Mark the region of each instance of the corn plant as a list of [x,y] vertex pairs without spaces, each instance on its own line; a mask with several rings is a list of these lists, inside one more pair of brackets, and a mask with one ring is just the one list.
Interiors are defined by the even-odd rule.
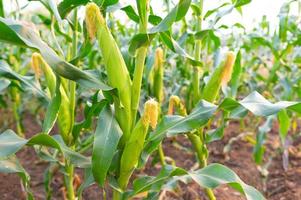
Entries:
[[[240,92],[241,79],[246,75],[242,68],[243,53],[251,51],[228,43],[230,50],[220,55],[221,39],[217,36],[219,20],[225,15],[235,10],[241,12],[241,7],[250,2],[237,0],[217,7],[204,13],[203,1],[180,0],[172,7],[171,1],[165,1],[167,13],[163,18],[157,16],[151,5],[157,1],[137,0],[135,6],[110,0],[95,1],[81,0],[76,1],[64,0],[57,5],[54,1],[41,1],[51,18],[39,15],[45,29],[40,30],[33,24],[6,17],[0,0],[0,40],[2,45],[24,50],[24,55],[20,58],[27,57],[31,66],[24,74],[18,69],[18,65],[1,58],[0,63],[0,83],[4,84],[0,91],[4,91],[9,85],[26,86],[36,98],[41,99],[41,107],[45,114],[41,123],[41,131],[30,138],[20,137],[11,130],[4,131],[0,136],[0,173],[18,173],[26,192],[28,199],[35,199],[30,187],[30,177],[14,154],[25,146],[33,146],[40,158],[49,163],[44,182],[47,199],[51,199],[51,190],[50,183],[54,168],[60,169],[64,178],[64,195],[67,200],[81,199],[83,190],[95,182],[103,191],[103,198],[111,197],[115,200],[143,197],[147,199],[158,199],[162,190],[176,189],[178,182],[188,183],[194,181],[205,190],[209,199],[215,200],[214,188],[226,183],[241,193],[249,200],[266,199],[263,195],[253,187],[244,183],[229,167],[216,163],[208,163],[209,150],[206,145],[223,137],[223,132],[231,120],[242,120],[249,112],[256,116],[267,117],[266,123],[259,128],[257,150],[262,153],[260,137],[269,130],[271,122],[277,114],[280,124],[280,130],[283,141],[288,130],[289,118],[288,113],[300,113],[300,102],[290,100],[272,103],[251,88]],[[163,151],[164,138],[185,135],[191,143],[192,148],[198,162],[198,169],[184,169],[170,163]],[[156,176],[141,176],[134,179],[134,174],[144,167],[157,150],[160,158],[160,170]],[[113,16],[116,11],[123,12],[133,24],[126,27]],[[85,169],[85,176],[78,188],[74,185],[76,179],[75,168]],[[18,90],[10,91],[16,107],[23,101]],[[270,44],[258,37],[252,38],[271,48]],[[210,16],[209,27],[205,29],[203,23]],[[276,62],[285,58],[288,46]],[[82,110],[83,120],[78,122],[76,117]],[[187,17],[190,9],[193,16]],[[278,54],[276,49],[272,49],[274,54]],[[275,74],[269,79],[273,82]],[[218,127],[212,130],[212,124]],[[286,34],[281,32],[281,39]],[[53,41],[46,40],[51,36]],[[106,196],[109,187],[110,194]],[[181,27],[176,31],[175,26]],[[78,16],[84,16],[83,20]]]

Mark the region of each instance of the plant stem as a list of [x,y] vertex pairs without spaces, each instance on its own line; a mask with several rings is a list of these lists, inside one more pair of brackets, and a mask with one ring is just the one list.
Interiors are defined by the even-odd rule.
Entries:
[[[207,166],[207,156],[206,145],[204,139],[204,134],[203,128],[202,128],[198,130],[198,136],[195,135],[191,133],[188,134],[188,136],[193,145],[196,150],[200,167],[201,168]],[[193,95],[194,93],[193,99],[193,103],[194,105],[198,102],[200,98],[199,81],[200,77],[199,76],[199,68],[195,67],[194,66],[193,81]],[[203,4],[203,0],[200,0],[199,3],[200,14],[197,18],[198,22],[197,23],[196,31],[201,31],[202,27],[202,16]],[[202,43],[199,39],[195,44],[195,59],[199,61],[200,59],[201,47]],[[206,190],[207,196],[208,196],[210,200],[216,200],[216,199],[212,190],[207,188]]]
[[[65,173],[66,171],[65,180],[65,184],[66,184],[68,200],[75,200],[75,194],[73,185],[74,177],[74,167],[70,162],[70,161],[66,159],[65,162]],[[75,116],[75,112],[76,92],[76,82],[73,81],[69,81],[69,93],[70,105],[71,119],[72,127],[73,127]],[[73,15],[74,13],[74,25],[73,38],[71,52],[71,57],[75,57],[77,53],[77,30],[78,26],[77,15],[77,9],[75,9]],[[75,145],[70,148],[75,149]],[[72,133],[73,132],[69,133],[72,134]]]
[[65,173],[66,171],[65,179],[65,183],[67,190],[67,194],[68,200],[75,200],[75,196],[73,184],[74,171],[74,167],[66,158],[65,163]]
[[140,47],[137,51],[137,56],[135,65],[135,69],[133,78],[132,91],[132,128],[133,128],[136,122],[136,117],[139,105],[139,102],[141,90],[142,78],[144,69],[144,65],[147,52],[147,46],[142,46],[144,47]]
[[[199,101],[200,97],[200,89],[199,91],[200,86],[199,79],[200,79],[199,74],[200,74],[199,69],[198,67],[194,67],[193,72],[193,95],[193,103],[194,105]],[[203,0],[200,0],[199,9],[200,7],[200,13],[198,17],[197,16],[198,23],[197,21],[196,32],[201,31],[202,25],[202,14],[203,4]],[[195,59],[198,61],[200,61],[201,46],[202,44],[201,40],[197,40],[195,44]]]
[[[135,67],[133,79],[132,90],[132,96],[131,100],[132,106],[132,128],[133,128],[136,122],[136,117],[139,105],[139,101],[140,97],[142,80],[146,55],[147,53],[148,45],[147,45],[140,47],[137,51],[137,53]],[[139,33],[146,33],[147,31],[148,13],[149,9],[147,4],[146,7],[147,5],[145,16],[139,16],[143,18],[140,20],[139,29]]]
[[[71,118],[72,128],[75,120],[75,113],[76,95],[76,82],[72,81],[69,82],[70,96],[70,106]],[[73,34],[72,49],[71,54],[73,58],[76,56],[77,52],[78,34],[77,33],[78,26],[77,13],[77,9],[74,9],[74,29]]]
[[122,195],[121,194],[119,191],[115,190],[113,190],[113,199],[111,200],[121,200]]
[[[200,97],[200,89],[199,91],[200,85],[200,71],[198,67],[194,67],[193,70],[193,86],[192,84],[193,92],[193,105],[194,105],[199,101]],[[200,57],[201,41],[196,41],[195,48],[195,58],[196,60],[200,60],[199,55]]]
[[198,160],[200,167],[203,166],[205,166],[207,163],[206,159],[204,159],[204,154],[202,150],[203,149],[202,146],[203,145],[199,137],[197,137],[199,136],[192,133],[188,133],[187,135],[193,146],[196,152]]
[[21,119],[18,112],[18,103],[14,101],[12,107],[13,105],[13,114],[15,119],[16,125],[16,130],[18,135],[23,137],[24,135],[22,131],[21,120]]
[[162,165],[164,166],[166,164],[165,159],[164,151],[163,150],[162,143],[160,143],[158,147],[158,152],[161,164]]

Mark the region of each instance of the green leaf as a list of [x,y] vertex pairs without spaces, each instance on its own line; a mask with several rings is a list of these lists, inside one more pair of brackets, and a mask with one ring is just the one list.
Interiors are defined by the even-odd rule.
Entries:
[[[20,82],[29,88],[30,90],[39,95],[47,100],[50,98],[41,90],[41,88],[36,83],[33,79],[32,77],[24,76],[20,75],[12,70],[5,62],[1,61],[0,62],[0,76],[3,76],[9,79],[21,81]],[[4,87],[3,85],[2,87]]]
[[0,92],[1,92],[7,88],[10,84],[11,82],[9,80],[1,78],[0,81]]
[[0,17],[5,17],[5,13],[4,9],[3,0],[0,0]]
[[170,32],[161,32],[160,34],[160,38],[165,45],[171,50],[176,53],[185,58],[189,61],[191,65],[196,66],[202,66],[202,62],[196,60],[185,51],[172,37]]
[[265,150],[264,143],[266,139],[266,134],[271,130],[273,121],[275,117],[273,116],[269,116],[266,121],[263,125],[259,127],[258,132],[256,135],[256,142],[255,146],[253,150],[253,155],[254,159],[257,164],[261,164],[262,160]]
[[220,164],[210,164],[209,166],[193,172],[188,172],[191,178],[202,187],[214,189],[220,185],[227,184],[229,185],[238,191],[245,195],[248,200],[263,200],[265,199],[260,192],[259,192],[253,187],[246,184],[230,169]]
[[97,127],[95,132],[93,149],[92,158],[92,170],[95,181],[102,186],[106,180],[106,176],[117,148],[118,143],[122,135],[122,132],[119,126],[109,105],[105,106],[100,114],[97,124]]
[[171,27],[173,23],[178,21],[182,19],[186,14],[190,6],[191,2],[191,0],[180,0],[179,2],[163,20],[157,25],[151,28],[149,31],[150,34],[155,33],[168,31],[170,27]]
[[[30,25],[13,20],[9,19],[0,18],[0,31],[6,33],[0,35],[0,40],[6,42],[23,46],[39,50],[41,54],[45,60],[54,71],[61,76],[70,80],[75,81],[85,87],[90,88],[105,90],[111,90],[112,88],[108,86],[103,83],[96,77],[88,73],[77,68],[71,64],[65,61],[57,55],[53,49],[52,49],[40,38],[33,25]],[[8,36],[5,34],[11,34]]]
[[7,130],[1,134],[0,137],[0,158],[9,156],[15,153],[23,147],[27,142],[28,141],[24,139],[15,134],[12,130]]
[[34,136],[28,140],[20,137],[15,134],[12,130],[7,130],[1,134],[0,135],[0,158],[7,157],[11,156],[12,155],[21,149],[23,146],[28,145],[28,146],[39,145],[54,148],[59,150],[66,157],[71,161],[71,163],[78,167],[85,168],[87,168],[91,166],[91,162],[90,158],[84,156],[72,150],[65,145],[61,137],[57,135],[52,137],[47,134],[38,134]]
[[212,116],[218,107],[214,105],[205,101],[201,101],[192,112],[188,116],[184,117],[175,115],[171,116],[165,116],[158,125],[155,131],[152,132],[146,142],[145,149],[145,153],[144,151],[142,155],[144,162],[147,155],[153,152],[161,142],[164,137],[168,136],[168,137],[183,133],[186,133],[192,131],[197,128],[204,126]]
[[245,5],[250,3],[252,1],[250,0],[236,0],[236,1],[234,5],[236,9],[237,8]]
[[157,35],[153,34],[148,34],[150,35],[144,34],[138,34],[136,35],[131,39],[129,47],[129,53],[131,56],[135,56],[136,52],[136,50],[142,46],[147,46],[151,43],[152,39]]
[[[81,6],[86,4],[91,1],[89,0],[62,0],[58,6],[58,10],[62,18],[66,18],[67,15],[75,8],[79,6]],[[118,0],[93,0],[97,5],[101,7],[105,10],[106,8],[107,7],[115,4],[118,3]]]
[[224,130],[225,126],[223,124],[222,126],[216,129],[212,130],[208,132],[207,131],[206,137],[205,139],[206,143],[210,143],[214,141],[218,140],[222,138],[224,134]]
[[[174,40],[169,32],[170,27],[176,22],[182,19],[186,14],[190,6],[191,2],[191,0],[180,0],[178,4],[172,9],[170,13],[166,14],[168,15],[156,25],[149,30],[147,34],[140,34],[136,36],[134,36],[130,42],[130,46],[129,51],[131,55],[135,55],[135,51],[140,47],[144,45],[146,45],[154,38],[157,33],[160,33],[160,37],[164,44],[173,51],[186,58],[190,61],[192,65],[197,66],[201,66],[202,64],[201,62],[196,60],[191,56],[182,48],[181,48],[179,44]],[[156,23],[159,18],[157,16],[156,18]],[[153,19],[155,18],[151,18],[149,19]]]
[[121,10],[125,12],[128,17],[132,20],[137,23],[139,23],[140,19],[139,21],[139,17],[136,13],[133,7],[129,5],[128,6],[122,7]]
[[270,49],[275,57],[278,58],[280,57],[278,50],[274,48],[273,44],[271,44],[273,43],[269,41],[263,37],[257,36],[259,35],[251,34],[251,39],[255,42],[259,43],[260,45],[265,46],[269,48],[270,48]]
[[242,70],[241,61],[241,53],[240,50],[237,54],[235,62],[233,69],[233,71],[231,79],[229,83],[229,85],[231,89],[231,97],[235,97],[236,96],[240,81],[241,74]]
[[153,191],[160,191],[160,189],[167,179],[168,179],[174,176],[179,176],[187,174],[188,173],[184,170],[180,168],[174,167],[169,165],[165,165],[158,175],[155,177],[147,176],[143,176],[137,179],[133,182],[133,187],[134,191],[131,195],[133,196],[142,192],[146,191],[150,192]]
[[54,15],[59,24],[62,22],[61,16],[60,15],[56,4],[54,0],[38,0],[42,2],[42,4],[44,4],[49,11]]
[[58,6],[58,10],[60,14],[60,15],[62,18],[66,18],[67,15],[75,8],[79,6],[87,4],[90,1],[88,0],[63,0],[63,2],[62,0]]
[[290,128],[291,122],[290,117],[288,115],[286,110],[280,110],[282,111],[278,112],[279,131],[280,139],[281,137],[282,144],[286,143],[285,142],[286,137]]
[[80,186],[77,191],[77,195],[79,198],[79,200],[83,199],[82,198],[82,194],[84,190],[85,189],[94,183],[94,180],[91,168],[87,168],[85,169],[84,180]]
[[56,120],[60,109],[61,101],[60,84],[58,80],[56,84],[56,89],[54,97],[51,100],[47,108],[47,110],[45,116],[45,117],[42,128],[42,132],[46,134],[50,134],[49,133],[54,125],[54,124]]
[[227,184],[246,196],[247,200],[263,200],[265,199],[262,194],[253,187],[246,184],[229,168],[220,164],[213,163],[199,170],[195,171],[186,171],[180,168],[167,165],[162,169],[157,177],[144,176],[134,181],[133,186],[133,191],[129,196],[133,196],[137,194],[148,190],[152,192],[158,192],[163,188],[167,188],[175,182],[180,181],[187,183],[192,180],[204,188],[208,188],[213,189],[221,185]]
[[258,92],[254,91],[242,100],[240,101],[236,101],[232,99],[228,98],[224,99],[224,101],[220,104],[219,108],[230,112],[241,107],[242,107],[240,111],[241,112],[243,112],[243,109],[250,111],[252,113],[257,116],[265,116],[273,115],[277,113],[283,109],[287,109],[298,113],[301,113],[301,102],[285,101],[281,101],[274,103],[270,102],[261,95]]
[[229,3],[227,2],[225,3],[224,3],[216,8],[212,9],[213,10],[208,10],[204,16],[204,20],[206,20],[206,18],[207,18],[211,15],[216,12],[221,8],[227,5],[229,5]]
[[4,159],[0,159],[0,173],[17,173],[21,179],[22,181],[23,186],[25,187],[27,198],[27,200],[34,200],[34,198],[32,192],[30,188],[30,178],[28,174],[25,170],[21,165],[16,156],[11,156],[8,158]]
[[214,30],[210,29],[207,29],[203,30],[199,32],[195,33],[195,38],[202,41],[203,44],[209,47],[214,46],[214,49],[218,49],[216,48],[220,47],[221,43],[220,39],[214,32]]

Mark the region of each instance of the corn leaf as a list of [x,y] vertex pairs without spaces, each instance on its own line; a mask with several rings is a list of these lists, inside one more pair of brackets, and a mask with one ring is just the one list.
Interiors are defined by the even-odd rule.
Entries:
[[[24,76],[20,75],[12,70],[7,64],[7,63],[0,61],[0,75],[6,78],[19,81],[27,87],[35,94],[37,94],[47,100],[50,98],[46,95],[46,93],[42,91],[40,87],[36,83],[33,78],[34,77]],[[4,86],[3,84],[2,88]]]
[[[155,26],[150,29],[147,34],[139,34],[133,37],[130,42],[129,52],[133,57],[135,54],[135,52],[138,48],[151,42],[157,33],[160,33],[160,37],[161,39],[168,48],[182,56],[186,58],[190,61],[192,65],[196,65],[200,66],[201,62],[197,61],[191,56],[182,48],[177,43],[171,36],[169,32],[170,27],[176,22],[182,19],[186,14],[190,6],[191,2],[191,0],[180,0],[178,4],[169,12],[165,18],[161,19],[159,17],[155,16],[154,15],[150,16],[150,22],[154,22]],[[155,22],[151,20],[155,18]]]
[[25,139],[20,137],[14,133],[15,132],[11,130],[7,130],[1,134],[0,135],[0,158],[8,157],[12,155],[18,151],[23,147],[26,145],[31,146],[35,145],[39,145],[53,148],[58,150],[63,153],[66,158],[70,159],[71,163],[78,167],[85,168],[90,167],[90,159],[72,150],[65,145],[61,137],[57,135],[55,136],[50,136],[47,134],[38,134],[29,139]]
[[298,113],[301,113],[301,102],[285,101],[281,101],[274,103],[270,102],[261,95],[258,92],[254,91],[242,100],[240,101],[236,101],[232,99],[228,98],[227,98],[220,104],[219,108],[231,112],[238,108],[242,109],[241,113],[243,110],[247,110],[257,116],[261,116],[265,117],[271,115],[273,115],[277,113],[283,109],[287,109]]
[[0,173],[17,173],[21,179],[24,187],[25,187],[27,198],[27,200],[34,200],[34,197],[30,188],[30,178],[28,174],[25,170],[21,165],[16,156],[13,155],[9,157],[4,159],[0,159]]
[[3,0],[0,0],[0,17],[5,17],[4,7],[3,4]]
[[290,128],[291,122],[291,120],[286,110],[281,110],[278,114],[279,130],[279,134],[283,145],[284,143],[285,145],[285,140],[287,135]]
[[190,6],[191,2],[191,0],[179,0],[179,3],[172,9],[170,13],[168,13],[166,17],[157,25],[151,28],[149,31],[150,34],[155,33],[168,31],[170,27],[171,27],[173,23],[178,21],[182,19],[186,14]]
[[[79,6],[85,5],[91,1],[89,0],[62,0],[58,6],[58,10],[62,18],[66,18],[67,15],[74,9]],[[118,3],[119,0],[92,0],[99,6],[100,6],[105,9],[107,7],[115,4]]]
[[209,188],[213,189],[219,186],[220,185],[227,184],[246,196],[247,200],[262,200],[266,199],[262,196],[260,192],[255,189],[255,188],[246,184],[230,169],[220,164],[215,164],[215,163],[196,171],[190,172],[188,172],[189,176],[197,183],[201,186],[205,188]]
[[9,80],[5,79],[2,79],[1,77],[0,82],[0,93],[4,90],[9,86],[11,82]]
[[273,116],[269,116],[264,124],[258,128],[258,132],[256,135],[256,142],[255,146],[253,150],[253,157],[255,161],[257,164],[261,164],[265,150],[264,144],[266,139],[266,134],[270,131],[272,127],[272,123],[275,117],[275,116],[271,115]]
[[213,163],[199,170],[195,171],[186,171],[180,168],[167,165],[162,169],[157,177],[144,176],[136,180],[133,185],[133,190],[130,196],[133,196],[140,193],[144,191],[153,192],[159,192],[161,189],[168,188],[170,184],[179,181],[186,183],[190,182],[192,180],[204,188],[208,188],[213,189],[221,185],[227,184],[244,195],[245,195],[248,200],[264,200],[265,198],[255,188],[244,183],[232,170],[227,167],[220,164]]
[[118,143],[122,135],[122,131],[119,126],[109,105],[106,105],[103,109],[99,116],[95,133],[92,157],[92,170],[95,181],[100,185],[103,186],[104,182],[105,182],[107,173],[112,161],[114,155],[117,149]]
[[[158,125],[155,131],[151,133],[149,138],[147,139],[143,154],[142,155],[142,160],[140,161],[145,161],[150,153],[154,151],[161,142],[164,137],[169,136],[167,137],[173,136],[177,134],[189,132],[206,124],[212,116],[218,107],[205,101],[201,101],[196,107],[188,116],[184,117],[176,115],[170,116],[165,116],[162,120]],[[141,165],[141,163],[138,164]]]
[[39,50],[41,54],[45,60],[54,71],[61,76],[70,80],[76,81],[84,87],[105,90],[111,90],[112,88],[99,81],[98,78],[88,73],[77,68],[71,64],[65,61],[56,54],[39,36],[35,30],[35,26],[26,24],[14,20],[8,19],[0,18],[0,31],[4,33],[0,35],[0,40],[6,42]]
[[45,116],[45,117],[42,128],[42,132],[46,134],[50,134],[49,133],[53,127],[59,113],[61,103],[61,99],[60,86],[59,81],[57,81],[56,89],[55,93],[48,106],[47,109]]

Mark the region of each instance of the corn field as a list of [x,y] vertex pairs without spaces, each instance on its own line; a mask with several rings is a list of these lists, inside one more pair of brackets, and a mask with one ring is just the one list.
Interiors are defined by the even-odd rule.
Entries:
[[243,16],[252,0],[227,0],[213,1],[214,9],[205,7],[207,0],[130,0],[0,0],[0,200],[7,200],[62,200],[125,200],[129,199],[168,200],[265,200],[301,200],[301,47],[301,0],[284,0],[280,10],[274,10],[278,14],[276,26],[272,26],[266,16],[259,19],[252,30],[238,21],[230,25],[224,23],[227,16],[234,13]]

